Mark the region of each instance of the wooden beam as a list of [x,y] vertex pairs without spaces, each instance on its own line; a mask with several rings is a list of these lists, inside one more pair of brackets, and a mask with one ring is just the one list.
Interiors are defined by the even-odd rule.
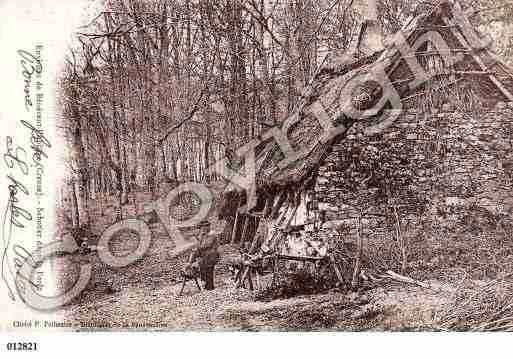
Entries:
[[276,201],[272,209],[270,216],[271,219],[275,218],[278,214],[281,207],[288,197],[288,192],[286,191],[282,191],[280,195],[276,199]]
[[236,284],[236,288],[240,288],[243,286],[245,279],[249,272],[250,268],[250,266],[244,266],[241,269],[241,271],[240,275]]
[[259,218],[255,218],[255,222],[256,228],[255,232],[253,236],[252,242],[248,252],[249,254],[253,254],[253,253],[257,248],[256,249],[258,239],[258,235],[257,237],[259,226],[262,220]]
[[492,71],[444,71],[446,72],[441,72],[430,74],[433,76],[440,76],[459,75],[493,75],[496,73]]
[[[513,96],[504,86],[497,78],[495,75],[491,74],[490,73],[489,77],[491,80],[508,99],[509,101],[513,101]],[[475,54],[473,54],[473,56],[476,61],[481,66],[483,70],[487,69],[481,58],[479,57]]]
[[251,220],[251,216],[244,214],[244,224],[243,229],[241,235],[240,241],[240,245],[242,248],[245,241],[245,237],[246,235],[249,222]]
[[266,198],[266,201],[263,212],[262,213],[262,218],[267,218],[270,214],[273,208],[273,207],[275,196],[271,196]]
[[273,248],[272,245],[274,243],[274,239],[277,234],[280,231],[279,227],[284,218],[288,212],[290,208],[291,204],[290,202],[287,202],[287,206],[284,210],[274,222],[274,223],[268,234],[268,238],[266,238],[265,243],[269,248]]
[[362,226],[362,221],[361,223],[362,215],[360,212],[357,223],[357,253],[356,262],[354,267],[352,279],[351,284],[352,288],[355,289],[358,287],[359,281],[359,276],[361,269],[361,264],[363,249]]
[[235,237],[237,229],[239,216],[239,212],[237,211],[234,222],[231,235],[231,244],[233,244],[235,240]]
[[338,264],[335,259],[332,253],[331,255],[330,253],[329,258],[330,262],[337,277],[337,278],[341,285],[345,285],[345,281],[339,267],[338,268]]
[[[250,287],[250,289],[253,290],[253,288],[251,276],[251,267],[249,266],[244,266],[241,270],[242,274],[239,278],[239,279],[236,286],[237,288],[241,287],[244,283],[244,282],[247,276],[249,281]],[[247,253],[252,254],[256,249],[258,238],[256,231],[253,236],[252,242],[250,248],[249,248]],[[251,218],[256,222],[257,229],[258,231],[258,225],[260,221],[260,218],[252,217],[248,216],[248,220]],[[244,232],[246,233],[246,226]],[[242,239],[241,244],[244,242]]]
[[242,201],[242,197],[239,193],[239,199],[237,208],[236,213],[235,219],[232,231],[231,239],[231,243],[233,244],[235,240],[235,237],[237,229],[238,224],[239,210]]
[[[282,219],[282,221],[285,225],[281,224],[282,223],[279,224],[282,229],[287,229],[292,221],[296,213],[300,203],[298,199],[299,194],[296,194],[295,197],[291,203],[292,205],[293,206],[288,209],[292,209],[290,216],[287,216]],[[284,222],[283,221],[284,219],[286,221]]]

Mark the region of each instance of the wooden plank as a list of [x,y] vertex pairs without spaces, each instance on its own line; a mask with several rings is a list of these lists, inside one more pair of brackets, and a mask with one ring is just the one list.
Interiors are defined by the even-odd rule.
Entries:
[[[282,207],[285,201],[281,201],[285,196],[288,198],[292,196],[292,193],[289,197],[289,193],[284,191],[276,201],[275,207],[273,211],[279,212],[280,208],[283,210],[276,220],[272,221],[268,232],[268,236],[265,241],[265,245],[272,249],[273,249],[273,245],[275,237],[280,231],[282,227],[282,223],[291,209],[291,202],[288,200],[285,208]],[[282,202],[282,206],[277,207],[278,202]],[[272,215],[271,218],[275,218]]]
[[288,197],[288,192],[283,190],[276,200],[275,204],[273,206],[270,216],[271,219],[276,217],[278,214],[281,207]]
[[279,259],[277,256],[273,258],[273,275],[272,279],[271,286],[272,287],[276,284],[278,280],[279,263]]
[[[272,224],[269,230],[268,237],[267,239],[266,237],[265,243],[269,248],[273,240],[275,235],[278,230],[278,225],[281,221],[284,215],[287,213],[288,209],[287,207],[281,214],[278,219],[277,219],[273,222],[275,223],[271,222]],[[290,203],[286,205],[290,207]]]
[[286,229],[289,227],[296,214],[300,204],[300,193],[294,193],[290,196],[294,196],[294,198],[292,198],[292,202],[291,202],[293,206],[293,210],[290,217],[287,218],[286,223],[283,227],[283,224],[281,228]]
[[336,261],[332,253],[329,257],[330,261],[331,264],[337,277],[337,278],[341,285],[345,285],[345,281],[340,270]]
[[[491,80],[508,99],[509,101],[513,101],[513,96],[504,86],[497,78],[495,75],[491,74],[490,73],[489,77]],[[481,58],[479,57],[475,54],[473,54],[474,59],[475,59],[483,69],[484,70],[486,70],[486,67]]]
[[256,249],[258,239],[258,235],[257,237],[259,227],[261,220],[260,218],[255,218],[255,224],[256,228],[255,232],[253,236],[252,242],[248,252],[249,254],[253,254],[253,253],[257,248]]
[[242,197],[239,193],[238,195],[239,197],[238,204],[236,214],[232,231],[231,238],[231,243],[233,244],[235,240],[235,237],[237,229],[238,224],[239,210],[242,201]]
[[[496,86],[509,100],[513,102],[513,96],[493,74],[490,74],[489,77],[490,79]],[[463,36],[460,31],[456,29],[452,29],[452,32],[462,44],[465,47],[470,49],[470,46]],[[471,52],[471,55],[476,62],[481,68],[484,71],[488,71],[488,70],[482,59],[474,52]],[[450,20],[444,17],[443,16],[443,21],[447,24],[451,24]]]
[[236,235],[239,228],[239,224],[241,219],[240,216],[243,215],[238,212],[237,213],[235,219],[234,225],[232,230],[231,243],[234,244],[236,239]]
[[402,282],[410,284],[414,284],[427,289],[431,288],[432,287],[428,284],[403,275],[400,275],[390,270],[389,269],[386,273],[388,278],[389,278]]
[[299,256],[285,255],[279,254],[278,257],[279,259],[295,261],[305,261],[314,262],[319,261],[325,259],[324,257],[320,257],[304,256]]
[[179,296],[181,296],[185,287],[187,281],[186,277],[183,277],[183,281],[181,289],[179,293]]
[[361,268],[361,264],[363,249],[362,226],[361,222],[362,214],[360,213],[357,223],[357,254],[356,261],[353,273],[351,285],[353,289],[357,289],[359,282],[359,276]]
[[199,291],[201,291],[201,288],[198,282],[197,277],[195,277],[194,280]]
[[269,235],[265,242],[265,245],[272,250],[274,249],[273,246],[274,240],[277,235],[280,235],[281,231],[279,227],[275,224],[271,230],[269,231]]
[[274,200],[275,200],[275,196],[270,196],[266,198],[266,201],[262,215],[263,218],[267,218],[270,215],[273,208]]
[[[289,217],[288,213],[283,219],[283,224],[278,224],[280,229],[285,230],[289,227],[296,214],[300,204],[299,197],[299,195],[296,195],[296,198],[295,198],[293,203],[291,203],[292,205],[287,212],[287,214],[291,208],[291,210],[292,210]],[[273,237],[273,243],[271,244],[271,248],[275,248],[277,244],[277,239]]]
[[231,235],[231,241],[229,241],[233,244],[235,240],[235,236],[237,228],[239,216],[239,212],[237,210],[236,215],[234,221],[234,222]]
[[240,288],[242,287],[247,276],[249,272],[250,268],[249,266],[244,266],[242,270],[241,268],[242,273],[236,285],[236,288]]
[[240,206],[242,203],[242,196],[239,192],[238,197],[239,195],[239,199],[237,203],[237,210],[235,213],[235,220],[233,223],[232,233],[232,237],[230,242],[233,244],[235,240],[235,235],[237,232],[237,226],[239,219],[239,210]]
[[243,248],[247,231],[247,229],[249,225],[249,222],[253,219],[251,219],[252,217],[248,215],[244,214],[244,223],[243,228],[240,239],[240,246]]

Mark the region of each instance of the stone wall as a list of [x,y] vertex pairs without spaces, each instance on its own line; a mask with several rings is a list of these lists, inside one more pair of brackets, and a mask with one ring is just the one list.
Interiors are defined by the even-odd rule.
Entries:
[[[371,142],[378,150],[387,141],[393,141],[406,153],[414,168],[413,192],[425,197],[428,203],[426,215],[442,225],[452,225],[473,211],[479,211],[492,216],[513,215],[513,188],[512,184],[513,172],[513,103],[499,103],[495,109],[480,113],[463,113],[455,111],[448,105],[444,105],[441,112],[428,114],[411,111],[405,113],[390,127],[382,134]],[[355,216],[355,202],[349,199],[343,185],[344,175],[339,160],[347,149],[348,142],[357,146],[361,141],[362,135],[357,125],[342,143],[334,145],[331,153],[320,167],[317,181],[314,191],[315,207],[325,212],[328,220],[337,222],[349,220]],[[375,208],[376,212],[383,209]]]

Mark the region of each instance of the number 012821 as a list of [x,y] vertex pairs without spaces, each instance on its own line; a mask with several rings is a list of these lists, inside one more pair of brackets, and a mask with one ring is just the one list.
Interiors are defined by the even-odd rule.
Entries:
[[37,343],[33,342],[11,342],[7,343],[7,350],[10,351],[36,351],[37,349]]

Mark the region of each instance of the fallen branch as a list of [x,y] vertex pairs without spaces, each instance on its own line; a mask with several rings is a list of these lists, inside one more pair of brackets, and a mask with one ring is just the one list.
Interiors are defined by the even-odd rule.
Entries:
[[390,270],[389,270],[385,273],[387,274],[381,277],[392,279],[401,282],[410,284],[414,284],[424,288],[431,288],[430,285],[420,281],[411,278],[406,276],[400,275]]

